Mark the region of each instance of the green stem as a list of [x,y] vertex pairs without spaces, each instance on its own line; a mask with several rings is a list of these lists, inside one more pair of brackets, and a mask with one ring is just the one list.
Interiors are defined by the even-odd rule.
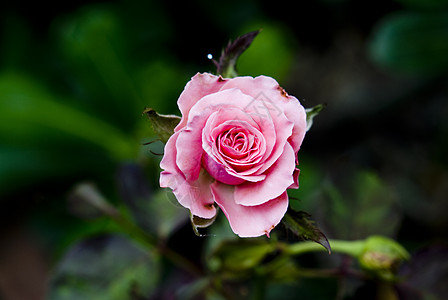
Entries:
[[[338,240],[329,240],[330,245],[333,253],[337,253],[346,254],[354,257],[358,257],[361,253],[363,249],[365,244],[365,240],[350,241]],[[288,245],[283,245],[285,252],[291,255],[298,255],[306,253],[313,252],[328,251],[323,246],[317,243],[310,241],[306,241]]]
[[236,73],[235,66],[233,65],[229,65],[221,74],[223,78],[233,78],[238,76],[237,71]]

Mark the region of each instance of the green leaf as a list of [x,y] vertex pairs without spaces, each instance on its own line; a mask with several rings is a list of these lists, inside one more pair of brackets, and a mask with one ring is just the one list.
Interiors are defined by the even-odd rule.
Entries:
[[419,13],[410,12],[406,13],[398,13],[389,16],[382,21],[375,30],[371,39],[369,49],[372,59],[380,65],[394,70],[411,74],[437,74],[448,70],[448,34],[448,12]]
[[331,247],[325,235],[318,227],[315,222],[308,213],[301,211],[295,211],[290,209],[285,215],[282,222],[285,226],[299,237],[305,240],[310,240],[315,242],[321,245],[326,248],[329,253],[331,253]]
[[253,31],[236,38],[233,42],[229,42],[226,48],[223,50],[218,62],[216,63],[217,67],[217,73],[225,78],[229,78],[236,77],[238,74],[236,68],[236,63],[241,54],[249,47],[254,39],[258,34],[261,30],[256,30],[258,31]]
[[115,300],[131,299],[131,295],[147,298],[156,287],[158,279],[158,263],[153,254],[138,247],[123,237],[119,236],[108,235],[93,238],[84,241],[74,246],[59,263],[52,278],[48,300],[69,300],[82,299]]
[[283,257],[280,259],[277,258],[262,266],[262,273],[266,274],[270,281],[270,283],[282,282],[289,283],[296,283],[299,278],[301,278],[302,273],[299,266],[298,266],[293,257],[289,256],[290,257]]
[[324,109],[325,105],[324,104],[320,104],[315,106],[314,107],[305,109],[306,115],[306,131],[310,131],[309,130],[313,124],[313,120],[315,116],[316,116]]
[[181,119],[180,117],[173,115],[165,115],[159,114],[151,108],[146,108],[142,113],[146,114],[150,121],[153,129],[159,138],[165,144],[174,132],[174,129],[180,121]]
[[243,275],[244,271],[249,271],[260,264],[266,256],[275,250],[275,245],[269,243],[264,239],[237,239],[235,240],[230,240],[222,242],[219,247],[216,248],[211,255],[211,257],[207,260],[211,269],[215,271],[227,272],[236,276]]

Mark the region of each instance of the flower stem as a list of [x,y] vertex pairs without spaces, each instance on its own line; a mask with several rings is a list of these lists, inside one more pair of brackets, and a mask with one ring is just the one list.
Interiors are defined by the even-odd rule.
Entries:
[[[354,257],[358,257],[361,253],[363,249],[365,244],[365,240],[350,241],[338,240],[328,240],[331,246],[332,252],[337,253],[346,254]],[[291,255],[298,255],[311,252],[327,251],[327,249],[321,245],[317,243],[310,241],[306,241],[287,245],[283,245],[285,252]]]

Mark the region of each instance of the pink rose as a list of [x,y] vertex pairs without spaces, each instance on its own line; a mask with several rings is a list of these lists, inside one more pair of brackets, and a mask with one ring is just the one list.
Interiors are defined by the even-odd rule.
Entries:
[[197,73],[186,86],[179,98],[178,105],[183,117],[165,146],[165,153],[160,165],[162,169],[160,180],[161,187],[168,187],[172,189],[180,204],[189,209],[193,215],[209,219],[214,217],[216,213],[215,203],[222,209],[228,220],[233,231],[241,237],[253,237],[268,234],[281,220],[288,207],[287,188],[298,188],[298,177],[299,173],[297,155],[306,131],[306,113],[299,101],[285,92],[274,79],[264,76],[226,79],[206,73],[202,74]]

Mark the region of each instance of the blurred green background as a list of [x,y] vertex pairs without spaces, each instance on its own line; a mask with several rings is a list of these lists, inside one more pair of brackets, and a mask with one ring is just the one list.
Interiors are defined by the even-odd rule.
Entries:
[[[329,238],[358,239],[373,234],[383,234],[397,239],[412,253],[433,245],[446,245],[448,195],[448,0],[398,0],[362,1],[348,0],[282,1],[161,1],[77,1],[53,4],[21,1],[0,3],[0,299],[119,299],[137,279],[145,278],[131,299],[173,299],[173,292],[191,281],[185,274],[160,270],[159,257],[153,257],[114,233],[121,230],[85,201],[103,197],[169,246],[200,265],[212,237],[199,238],[194,235],[184,210],[174,205],[175,200],[158,188],[159,160],[164,147],[161,143],[143,144],[157,140],[142,112],[146,106],[165,114],[178,114],[176,100],[188,80],[197,72],[214,72],[214,67],[207,54],[217,58],[228,40],[253,30],[263,29],[250,47],[241,57],[238,64],[239,75],[266,75],[274,77],[292,95],[298,97],[306,108],[325,102],[326,108],[316,119],[300,150],[300,190],[291,192],[292,206],[311,213]],[[334,280],[306,280],[291,286],[275,285],[264,294],[270,299],[334,299],[336,289]],[[440,299],[448,297],[447,290],[440,283],[447,278],[448,266],[429,261],[423,264],[432,268],[412,279],[415,286]],[[369,299],[371,284],[353,286],[346,299]],[[318,266],[336,263],[309,257],[304,263]],[[108,269],[115,262],[119,262],[115,273]]]

